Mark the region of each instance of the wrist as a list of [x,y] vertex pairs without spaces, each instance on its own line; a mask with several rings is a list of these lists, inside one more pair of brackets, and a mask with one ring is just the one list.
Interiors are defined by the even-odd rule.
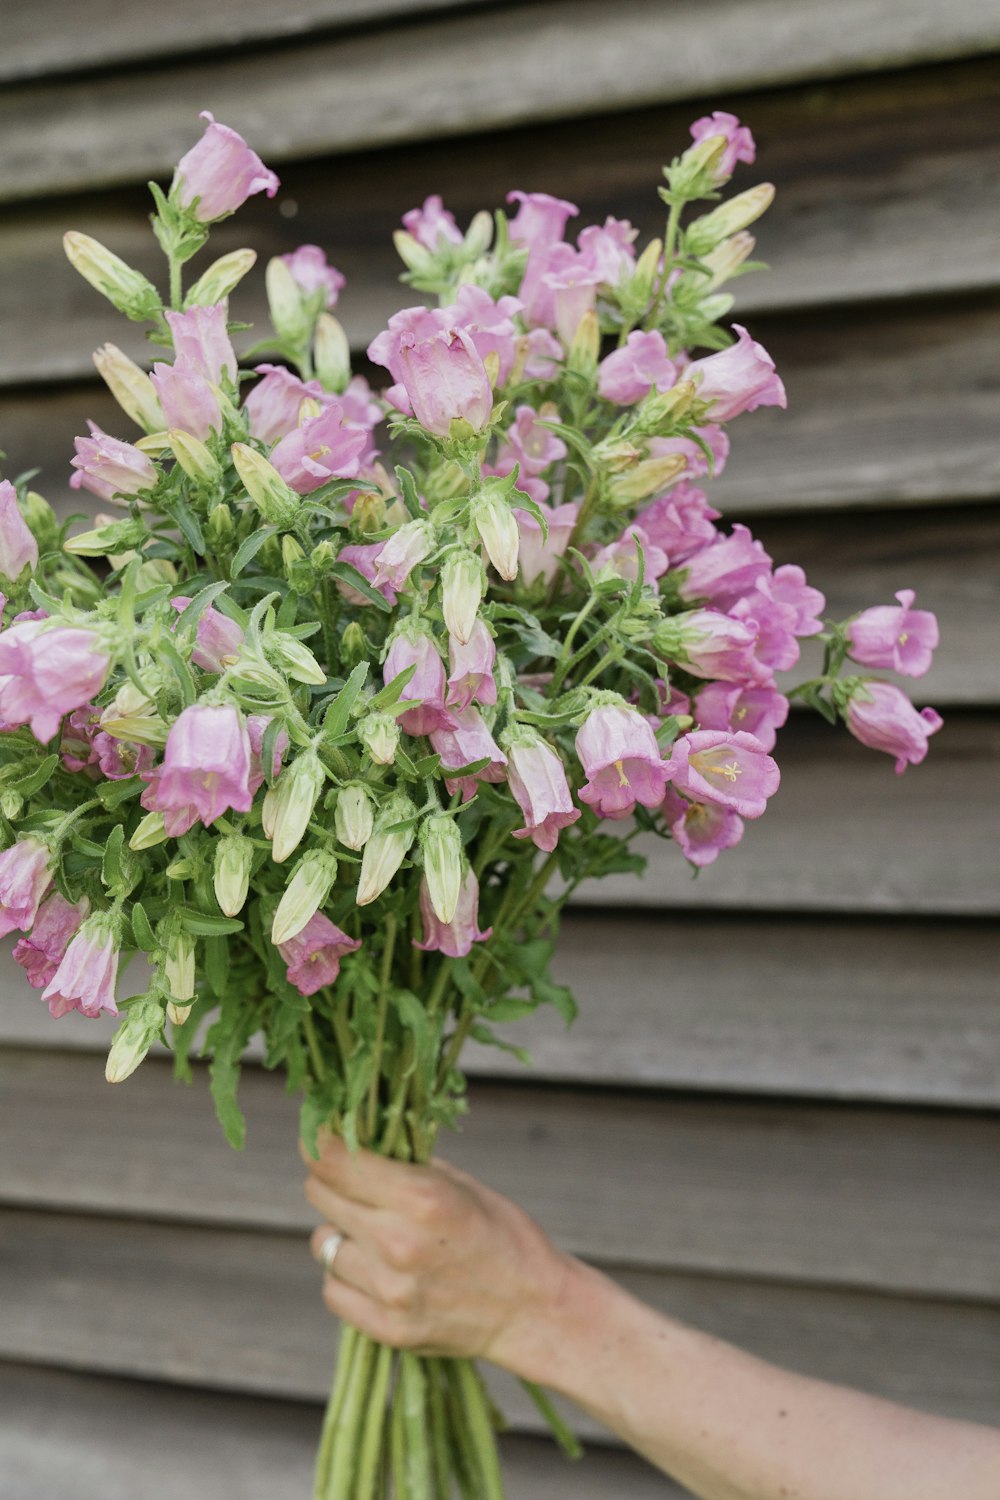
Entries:
[[518,1376],[572,1396],[575,1377],[590,1361],[586,1348],[599,1333],[602,1309],[610,1296],[622,1295],[617,1287],[597,1271],[568,1254],[551,1247],[550,1257],[513,1319],[486,1353],[488,1358]]

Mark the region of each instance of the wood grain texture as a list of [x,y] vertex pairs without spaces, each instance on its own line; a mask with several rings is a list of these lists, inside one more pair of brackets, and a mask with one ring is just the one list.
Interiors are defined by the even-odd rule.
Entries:
[[736,90],[862,73],[910,63],[977,55],[1000,47],[1000,19],[991,0],[961,0],[943,9],[933,0],[891,0],[875,9],[865,0],[807,0],[791,13],[783,0],[715,0],[710,40],[701,11],[673,0],[621,0],[611,23],[604,0],[549,0],[483,15],[462,15],[385,34],[360,35],[173,68],[158,74],[158,88],[132,69],[114,77],[33,84],[10,90],[0,105],[0,199],[7,201],[163,176],[190,143],[196,113],[206,107],[246,135],[265,158],[278,165],[290,159],[635,107]]
[[[562,1244],[589,1257],[623,1264],[878,1288],[896,1292],[1000,1298],[1000,1203],[993,1192],[1000,1120],[929,1113],[637,1096],[609,1091],[548,1090],[475,1082],[462,1132],[441,1138],[440,1152],[526,1206]],[[252,1068],[241,1086],[250,1142],[245,1155],[232,1154],[214,1121],[204,1076],[191,1092],[173,1084],[167,1063],[149,1060],[129,1087],[109,1088],[97,1060],[83,1055],[0,1052],[6,1137],[19,1143],[0,1162],[0,1200],[50,1209],[132,1214],[155,1218],[303,1230],[316,1220],[302,1196],[302,1171],[296,1152],[297,1112],[276,1078]]]
[[[0,1467],[10,1500],[137,1500],[137,1476],[156,1475],[155,1500],[187,1500],[208,1495],[214,1500],[288,1500],[309,1494],[322,1411],[318,1404],[201,1391],[8,1363],[0,1365]],[[570,1464],[547,1439],[509,1433],[500,1440],[507,1500],[660,1500],[679,1500],[687,1494],[632,1454],[591,1442],[582,1464]]]
[[[739,169],[736,187],[766,177],[777,185],[777,201],[754,231],[771,272],[744,277],[733,284],[740,314],[863,300],[991,289],[998,285],[994,205],[1000,192],[1000,162],[990,145],[1000,131],[1000,69],[982,60],[892,77],[717,100],[752,122],[758,145],[757,166]],[[438,191],[464,225],[479,208],[502,204],[511,186],[544,188],[579,204],[583,223],[612,214],[632,220],[645,235],[663,231],[655,189],[662,161],[686,141],[692,106],[687,105],[445,143],[428,144],[289,165],[277,203],[257,198],[213,231],[211,249],[190,267],[192,276],[208,257],[250,242],[263,260],[306,241],[322,244],[349,280],[338,310],[357,348],[363,348],[405,297],[391,236],[405,210]],[[44,380],[89,374],[91,348],[109,336],[116,317],[62,256],[61,237],[67,226],[92,234],[157,281],[164,268],[148,226],[149,199],[144,187],[29,208],[10,208],[0,218],[0,381]],[[263,275],[258,272],[234,300],[234,316],[260,324],[264,318]],[[125,326],[121,332],[137,355],[143,350],[141,331]],[[25,319],[39,278],[46,286],[46,299]]]
[[[187,1228],[122,1220],[9,1211],[0,1216],[0,1268],[19,1295],[5,1303],[0,1329],[0,1357],[15,1360],[296,1399],[322,1399],[330,1382],[330,1325],[320,1312],[318,1271],[301,1237]],[[900,1297],[709,1276],[615,1270],[614,1275],[635,1294],[662,1310],[781,1364],[947,1414],[995,1423],[1000,1399],[1000,1310],[995,1305]],[[498,1372],[492,1387],[517,1430],[538,1430],[537,1419],[516,1386]],[[583,1434],[593,1433],[593,1423],[581,1415],[573,1417]]]
[[[867,1101],[996,1108],[1000,1103],[1000,1011],[996,1003],[996,935],[992,923],[925,922],[654,914],[642,917],[569,911],[563,920],[554,971],[577,995],[581,1013],[569,1031],[551,1008],[503,1029],[503,1036],[530,1050],[535,1064],[530,1071],[498,1049],[466,1045],[462,1064],[473,1077],[508,1075],[528,1084],[542,1081],[649,1086]],[[6,952],[0,961],[0,1045],[104,1053],[118,1023],[104,1014],[97,1022],[73,1013],[55,1023]],[[137,989],[123,977],[120,993]]]

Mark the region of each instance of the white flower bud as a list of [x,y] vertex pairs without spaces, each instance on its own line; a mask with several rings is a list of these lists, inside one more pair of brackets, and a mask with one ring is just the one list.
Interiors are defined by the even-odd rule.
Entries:
[[472,257],[478,257],[484,254],[489,248],[493,238],[494,226],[493,216],[486,210],[480,210],[473,218],[466,232],[463,243],[464,252]]
[[164,817],[162,812],[150,812],[141,821],[129,841],[129,847],[136,852],[151,848],[166,841],[167,836],[164,825]]
[[399,229],[393,233],[393,242],[399,256],[409,270],[420,272],[425,270],[432,264],[433,256],[409,231]]
[[155,318],[162,308],[160,294],[148,279],[114,254],[98,241],[83,233],[72,231],[65,234],[63,241],[65,252],[71,263],[89,284],[104,296],[120,311],[135,322]]
[[681,453],[643,460],[626,473],[615,478],[610,485],[610,499],[615,506],[622,506],[645,499],[668,486],[686,468],[686,458]]
[[288,941],[299,933],[327,900],[337,872],[337,861],[333,856],[320,851],[313,851],[304,855],[298,864],[281,898],[272,923],[271,940],[276,945]]
[[254,265],[257,258],[256,251],[244,248],[229,253],[214,261],[191,286],[184,299],[184,308],[189,309],[195,305],[212,306],[226,299]]
[[281,257],[274,257],[269,261],[265,274],[265,283],[268,305],[272,324],[280,339],[296,347],[301,346],[309,336],[313,321],[307,299],[291,271]]
[[167,437],[172,451],[178,463],[185,473],[197,483],[208,485],[216,485],[222,477],[221,466],[204,443],[182,429],[168,429]]
[[237,442],[232,445],[231,452],[235,466],[243,484],[265,521],[283,528],[291,526],[300,510],[300,498],[268,460],[249,445]]
[[242,909],[247,898],[254,850],[251,841],[242,835],[235,834],[221,837],[216,844],[213,872],[213,882],[216,898],[221,909],[226,916],[235,917]]
[[454,820],[445,813],[426,818],[420,827],[420,843],[423,855],[424,874],[431,903],[438,918],[444,923],[450,923],[454,917],[459,900],[464,872],[461,834]]
[[473,501],[471,515],[490,561],[502,578],[510,582],[517,576],[518,566],[519,530],[510,505],[502,495],[485,490]]
[[450,553],[444,561],[441,572],[442,606],[445,622],[449,632],[463,645],[468,643],[473,632],[485,588],[485,575],[480,559],[471,552],[463,550]]
[[338,793],[334,822],[336,837],[345,847],[357,851],[363,849],[372,834],[374,819],[371,798],[361,785],[353,784],[345,787]]
[[395,826],[413,820],[416,810],[405,794],[395,793],[385,803],[376,822],[375,829],[365,846],[356,899],[358,906],[370,904],[384,891],[393,879],[413,841],[415,831],[413,827],[399,828]]
[[136,998],[129,1006],[111,1045],[106,1065],[106,1078],[109,1083],[121,1083],[130,1076],[144,1059],[153,1043],[162,1035],[165,1017],[161,1000],[151,995]]
[[275,631],[265,639],[265,649],[269,658],[295,680],[306,684],[320,686],[326,683],[327,678],[310,650],[294,636],[281,631]]
[[600,350],[600,328],[596,312],[590,310],[583,315],[578,324],[567,354],[567,369],[589,378],[596,372]]
[[326,390],[339,394],[345,389],[351,378],[350,348],[346,333],[338,320],[331,314],[324,312],[318,316],[314,338],[314,364],[317,377]]
[[172,935],[165,954],[163,970],[171,1000],[179,1005],[187,1006],[193,1001],[195,993],[195,946],[193,937],[182,928],[178,928]]
[[733,197],[691,224],[686,232],[686,247],[690,255],[699,256],[713,249],[734,234],[745,229],[765,212],[775,198],[774,184],[762,183]]
[[316,753],[310,750],[301,754],[281,773],[275,786],[269,790],[265,802],[273,798],[273,810],[268,820],[271,824],[272,856],[276,863],[282,863],[293,853],[303,838],[325,780],[324,769]]
[[391,765],[394,761],[400,738],[400,730],[396,721],[391,715],[379,713],[370,713],[363,718],[358,728],[358,736],[373,762],[379,765]]
[[164,431],[167,424],[155,389],[149,376],[114,344],[106,344],[96,351],[93,357],[96,368],[124,412],[149,434]]

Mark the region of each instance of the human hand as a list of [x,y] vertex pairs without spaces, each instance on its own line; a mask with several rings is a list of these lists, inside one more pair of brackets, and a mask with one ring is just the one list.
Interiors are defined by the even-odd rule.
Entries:
[[486,1358],[530,1379],[543,1353],[545,1318],[556,1310],[578,1263],[556,1249],[530,1217],[510,1201],[440,1159],[427,1166],[399,1163],[362,1150],[354,1156],[338,1137],[323,1136],[318,1161],[302,1153],[309,1170],[305,1195],[327,1222],[312,1233],[311,1248],[318,1260],[332,1233],[344,1236],[323,1286],[323,1299],[331,1312],[382,1343],[429,1353]]

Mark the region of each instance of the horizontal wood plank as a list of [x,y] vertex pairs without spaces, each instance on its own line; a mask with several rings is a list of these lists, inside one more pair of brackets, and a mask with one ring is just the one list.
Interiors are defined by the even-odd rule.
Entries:
[[[563,920],[555,964],[555,976],[572,987],[581,1012],[569,1030],[551,1007],[502,1030],[502,1036],[531,1051],[535,1066],[526,1073],[522,1064],[498,1049],[466,1044],[462,1065],[473,1076],[510,1075],[520,1080],[655,1086],[867,1101],[996,1108],[1000,1103],[1000,1010],[996,1003],[996,936],[991,923],[774,919],[695,915],[634,917],[569,911]],[[55,1023],[6,952],[0,961],[0,1044],[104,1053],[117,1023],[106,1015],[95,1021],[73,1013]],[[120,993],[138,992],[142,980],[121,979]]]
[[[1000,133],[1000,69],[979,61],[909,74],[723,101],[752,123],[758,142],[758,165],[741,169],[738,185],[765,176],[777,185],[776,203],[756,228],[758,253],[773,269],[734,282],[738,314],[870,299],[995,288],[999,279],[993,207],[1000,189],[1000,164],[989,143]],[[250,243],[264,260],[304,241],[322,244],[349,280],[339,311],[356,348],[363,348],[406,298],[391,237],[405,209],[438,191],[464,224],[478,209],[502,204],[511,186],[543,187],[580,205],[582,224],[612,214],[630,219],[647,235],[663,231],[655,188],[662,160],[686,140],[691,105],[492,136],[289,165],[277,203],[258,198],[213,231],[211,246],[189,270],[192,277],[209,256]],[[96,293],[75,274],[62,253],[61,233],[71,226],[94,236],[158,281],[164,264],[148,227],[148,193],[143,189],[108,193],[67,203],[9,210],[0,217],[0,381],[56,379],[90,373],[90,350],[109,336],[116,319]],[[258,272],[234,298],[234,315],[259,324],[264,320],[263,277]],[[125,327],[116,336],[141,356],[142,331]],[[26,318],[41,280],[47,296]]]
[[7,201],[163,176],[190,143],[196,113],[206,107],[248,136],[262,156],[276,164],[302,157],[636,107],[678,99],[869,72],[916,62],[969,56],[1000,48],[1000,19],[991,0],[959,0],[944,9],[933,0],[893,0],[874,9],[866,0],[809,0],[790,16],[783,0],[716,0],[711,25],[727,45],[706,45],[705,21],[699,10],[658,0],[622,0],[611,19],[604,0],[549,1],[398,29],[389,43],[379,34],[306,44],[165,70],[156,89],[132,69],[112,78],[33,84],[10,90],[0,105],[0,199]]
[[[0,1331],[0,1357],[170,1382],[312,1400],[323,1397],[330,1385],[330,1325],[320,1311],[318,1270],[301,1238],[9,1211],[0,1214],[0,1260],[5,1286],[18,1291],[6,1300]],[[636,1295],[669,1313],[773,1361],[948,1415],[995,1423],[1000,1406],[1000,1307],[701,1276],[615,1271],[615,1276]],[[510,1379],[491,1372],[491,1386],[517,1430],[538,1430],[537,1416]],[[594,1424],[581,1414],[575,1423],[584,1434],[594,1432]]]
[[[740,1103],[476,1083],[472,1089],[470,1114],[460,1134],[441,1137],[440,1151],[526,1206],[560,1241],[581,1254],[621,1264],[834,1283],[931,1294],[1000,1297],[1000,1203],[991,1191],[1000,1141],[1000,1120],[803,1105]],[[167,1063],[149,1060],[126,1086],[111,1089],[96,1058],[78,1055],[0,1052],[5,1113],[19,1140],[0,1162],[0,1202],[302,1230],[315,1220],[302,1195],[302,1172],[296,1151],[297,1111],[276,1077],[250,1068],[242,1083],[249,1142],[246,1154],[233,1155],[214,1122],[204,1075],[191,1092],[173,1084]]]
[[[212,1500],[271,1500],[309,1495],[322,1412],[317,1404],[201,1391],[9,1363],[0,1365],[0,1468],[11,1497],[27,1500],[136,1500],[137,1475],[155,1486],[156,1500],[191,1500],[192,1496],[212,1495]],[[508,1500],[657,1500],[679,1500],[686,1494],[635,1456],[599,1443],[589,1443],[583,1463],[569,1464],[551,1440],[510,1433],[499,1440]]]

